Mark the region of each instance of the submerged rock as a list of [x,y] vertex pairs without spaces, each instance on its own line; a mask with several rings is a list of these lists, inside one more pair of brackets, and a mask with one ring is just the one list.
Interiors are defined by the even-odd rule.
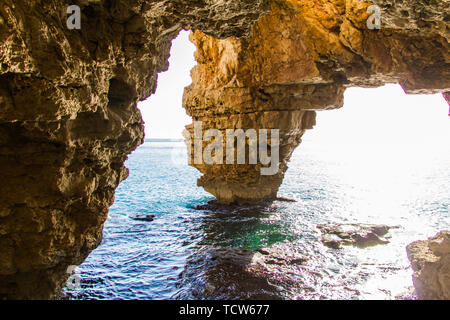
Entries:
[[216,200],[209,201],[205,204],[197,205],[193,206],[193,209],[198,210],[205,210],[219,212],[231,212],[245,210],[263,210],[274,211],[279,208],[276,202],[296,202],[296,200],[283,197],[278,197],[266,200],[258,203],[250,204],[244,204],[222,203]]
[[175,298],[180,299],[247,299],[268,300],[289,299],[304,286],[302,270],[309,259],[292,244],[276,244],[266,248],[253,250],[237,248],[228,248],[206,247],[199,248],[193,256],[188,259],[188,263],[180,278],[180,286],[184,288]]
[[145,221],[152,222],[154,220],[155,216],[156,215],[150,214],[152,215],[140,216],[132,217],[133,220],[140,221]]
[[322,233],[322,243],[326,246],[336,249],[341,248],[342,245],[352,245],[361,248],[382,244],[386,244],[390,242],[385,237],[391,228],[398,228],[385,225],[357,224],[324,224],[316,226]]
[[437,300],[446,300],[450,299],[450,231],[446,230],[439,233],[435,236],[423,241],[416,241],[407,246],[407,251],[408,257],[411,262],[412,269],[414,270],[413,281],[418,299]]

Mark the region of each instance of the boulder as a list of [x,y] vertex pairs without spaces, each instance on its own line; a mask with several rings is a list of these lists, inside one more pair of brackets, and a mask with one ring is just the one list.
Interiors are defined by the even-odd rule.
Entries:
[[418,241],[414,242],[407,246],[407,252],[413,271],[413,281],[416,292],[419,299],[430,300],[446,300],[450,299],[450,231],[446,230],[441,232],[427,240]]
[[390,242],[385,238],[391,228],[397,228],[384,225],[360,224],[321,224],[316,227],[322,232],[322,243],[330,248],[339,249],[343,245],[352,245],[361,248],[382,244],[386,244]]

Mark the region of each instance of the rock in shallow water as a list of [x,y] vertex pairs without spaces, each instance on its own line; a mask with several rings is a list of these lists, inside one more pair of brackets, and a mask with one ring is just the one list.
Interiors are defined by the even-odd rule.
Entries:
[[450,231],[446,230],[441,232],[425,241],[416,241],[407,246],[407,251],[408,257],[411,262],[412,269],[414,269],[413,280],[417,295],[419,299],[442,300],[446,300],[450,299]]
[[296,202],[296,200],[284,197],[276,197],[276,198],[263,201],[253,204],[240,205],[236,204],[223,204],[216,200],[209,201],[205,204],[197,205],[193,206],[193,209],[198,210],[205,210],[217,212],[230,212],[244,210],[262,210],[266,209],[269,211],[275,211],[278,207],[277,202]]
[[385,237],[391,228],[398,228],[396,227],[391,227],[384,225],[358,224],[324,224],[316,226],[322,233],[322,243],[328,247],[336,249],[341,248],[342,245],[352,245],[361,248],[363,248],[380,244],[386,244],[390,242]]
[[293,244],[278,244],[262,249],[253,250],[237,248],[202,247],[197,249],[194,255],[188,259],[188,263],[185,269],[180,275],[180,285],[183,289],[174,298],[181,299],[229,299],[270,300],[289,299],[293,297],[295,292],[303,290],[304,282],[302,270],[309,259]]

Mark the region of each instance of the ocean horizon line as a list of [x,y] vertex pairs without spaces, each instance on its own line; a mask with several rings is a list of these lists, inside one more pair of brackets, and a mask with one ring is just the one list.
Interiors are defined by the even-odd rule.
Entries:
[[145,137],[144,142],[181,142],[185,140],[182,138],[146,138]]

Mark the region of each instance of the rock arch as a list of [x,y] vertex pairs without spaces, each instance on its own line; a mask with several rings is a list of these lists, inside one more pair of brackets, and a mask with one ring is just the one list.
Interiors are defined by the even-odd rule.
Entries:
[[223,202],[252,202],[274,197],[281,183],[293,150],[298,146],[305,131],[315,126],[315,111],[342,107],[344,90],[350,86],[376,87],[389,83],[400,83],[407,94],[449,91],[450,81],[450,62],[447,19],[449,4],[420,5],[415,1],[372,1],[382,8],[382,26],[380,30],[369,30],[367,26],[369,2],[355,1],[310,1],[285,0],[271,2],[271,10],[252,27],[249,37],[241,38],[216,39],[197,31],[190,36],[197,47],[196,58],[199,65],[192,71],[193,83],[185,91],[183,105],[195,121],[203,121],[205,130],[211,127],[221,129],[240,127],[247,128],[280,128],[280,171],[274,176],[260,176],[260,165],[216,165],[194,164],[204,174],[197,183]]

